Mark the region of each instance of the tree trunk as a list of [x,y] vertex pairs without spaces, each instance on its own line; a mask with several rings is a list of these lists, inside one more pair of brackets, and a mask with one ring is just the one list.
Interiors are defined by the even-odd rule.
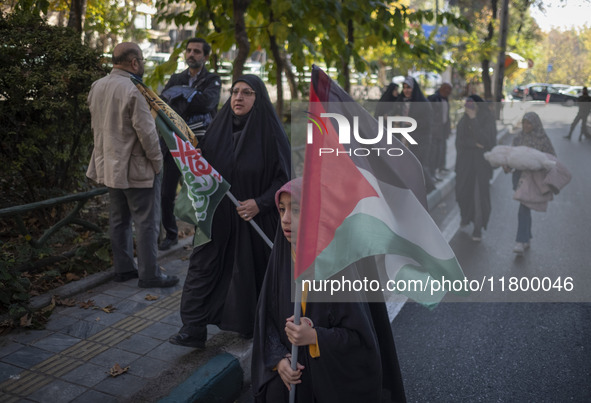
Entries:
[[490,60],[481,60],[482,76],[482,81],[484,89],[484,97],[487,101],[492,99],[492,88],[491,79],[489,71],[490,65]]
[[378,72],[378,80],[380,87],[386,86],[390,84],[390,83],[386,76],[386,66],[385,64],[382,60],[378,60],[378,67],[379,65]]
[[353,49],[354,37],[354,28],[352,19],[349,19],[347,23],[347,42],[344,56],[342,60],[342,71],[344,82],[343,89],[349,94],[351,89],[350,80],[350,72],[349,63]]
[[233,76],[233,81],[239,78],[242,74],[244,66],[250,51],[250,44],[246,30],[244,15],[250,3],[250,0],[233,0],[233,7],[234,33],[236,42],[238,49],[238,53],[234,61]]
[[73,29],[80,34],[82,33],[82,29],[84,21],[85,14],[86,8],[86,0],[71,0],[70,13],[67,26]]
[[282,121],[283,115],[283,105],[284,101],[282,80],[283,74],[283,63],[277,43],[274,35],[269,35],[270,45],[271,51],[275,62],[276,80],[277,95],[276,110],[278,116]]
[[[132,41],[136,40],[135,39],[134,35],[135,29],[135,20],[137,16],[137,1],[133,0],[130,7],[131,13],[131,17],[128,22],[127,27],[125,34],[124,39]],[[126,7],[129,7],[126,0],[126,3],[125,1]]]
[[505,65],[505,54],[507,42],[508,27],[509,13],[508,14],[509,6],[509,0],[503,0],[500,25],[499,46],[499,53],[497,61],[497,66],[495,70],[495,78],[494,99],[497,104],[496,110],[497,114],[496,118],[498,119],[500,115],[500,103],[503,97],[503,85]]
[[[279,47],[277,43],[276,37],[271,32],[267,32],[269,36],[270,49],[275,63],[276,83],[277,98],[276,105],[276,111],[281,121],[283,118],[283,111],[284,101],[282,81],[283,75],[283,60],[281,56]],[[271,5],[271,0],[267,0],[266,2],[269,9],[269,23],[272,24],[276,22],[274,16]]]
[[[490,65],[490,61],[487,57],[487,59],[481,61],[482,69],[482,80],[484,88],[484,96],[485,100],[492,100],[492,88],[490,75],[489,70]],[[491,7],[492,15],[488,25],[488,33],[485,42],[489,42],[492,41],[494,34],[494,26],[493,22],[497,19],[497,4],[498,0],[491,0]]]
[[284,71],[290,88],[291,98],[293,100],[299,99],[299,95],[296,77],[295,76],[292,70],[292,65],[287,59],[284,52],[281,52],[280,55],[282,59]]

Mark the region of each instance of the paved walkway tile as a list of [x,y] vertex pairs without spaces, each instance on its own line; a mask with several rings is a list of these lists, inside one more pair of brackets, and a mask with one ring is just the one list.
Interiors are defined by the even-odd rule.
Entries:
[[6,363],[0,362],[0,382],[2,382],[11,378],[12,377],[17,376],[22,372],[22,368]]
[[56,353],[61,351],[81,341],[79,338],[74,337],[67,335],[59,333],[55,333],[36,342],[31,345],[34,347],[39,348],[48,351]]
[[28,396],[29,399],[45,402],[69,402],[82,394],[87,390],[84,387],[58,380],[51,383]]
[[136,376],[144,378],[155,378],[161,374],[165,369],[167,364],[163,361],[155,359],[148,357],[142,357],[137,360],[130,366],[129,373]]
[[117,377],[108,377],[94,387],[94,389],[111,395],[116,396],[120,399],[123,398],[127,398],[131,396],[141,389],[150,380],[136,376],[127,373]]
[[115,346],[120,349],[138,354],[144,355],[162,343],[162,341],[157,339],[137,334],[135,334],[126,339]]
[[108,375],[107,369],[103,366],[96,365],[92,363],[86,363],[61,376],[64,380],[87,387],[92,387],[105,379]]
[[28,369],[50,357],[53,355],[51,352],[45,351],[36,347],[26,346],[7,356],[2,358],[2,361],[25,369]]
[[77,398],[72,401],[72,403],[117,403],[118,401],[116,397],[114,396],[92,390],[89,390],[81,395]]

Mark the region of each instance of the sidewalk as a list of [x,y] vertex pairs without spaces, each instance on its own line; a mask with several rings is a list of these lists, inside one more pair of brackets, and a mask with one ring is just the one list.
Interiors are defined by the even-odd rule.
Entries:
[[[201,401],[230,401],[240,393],[244,374],[238,358],[250,349],[250,344],[232,333],[222,332],[214,326],[210,326],[207,347],[202,351],[170,344],[167,339],[179,330],[181,324],[179,311],[183,280],[187,271],[191,240],[187,238],[170,250],[160,255],[160,262],[167,273],[179,276],[182,280],[177,286],[163,289],[142,289],[137,287],[137,279],[118,284],[112,281],[113,271],[97,274],[54,291],[63,300],[70,298],[78,303],[73,307],[60,306],[55,308],[44,330],[15,331],[0,338],[0,401],[5,402],[151,402],[161,400],[166,402]],[[51,296],[47,295],[33,299],[32,305],[39,308],[51,302]],[[109,371],[116,364],[128,371],[116,377],[109,376]],[[83,309],[79,304],[94,305]],[[179,386],[187,378],[188,384]]]
[[[236,334],[222,331],[211,325],[205,351],[171,345],[167,339],[179,330],[181,324],[179,311],[183,280],[186,274],[191,247],[189,238],[185,238],[170,250],[160,254],[160,263],[167,273],[179,276],[181,280],[177,286],[166,289],[139,289],[135,279],[120,284],[112,281],[113,271],[93,275],[54,291],[63,300],[69,298],[77,300],[76,306],[60,306],[55,308],[45,329],[13,332],[0,338],[0,402],[82,402],[86,403],[133,402],[232,402],[239,396],[242,386],[250,383],[251,342],[242,339]],[[454,189],[455,136],[451,136],[448,142],[447,166],[450,170],[427,198],[430,209]],[[51,303],[51,294],[33,298],[32,305],[39,309]],[[129,370],[113,378],[109,373],[115,364]],[[499,124],[499,140],[509,133],[510,126]],[[389,306],[390,315],[395,315],[405,302],[398,302],[396,307]],[[79,304],[86,303],[86,310]]]

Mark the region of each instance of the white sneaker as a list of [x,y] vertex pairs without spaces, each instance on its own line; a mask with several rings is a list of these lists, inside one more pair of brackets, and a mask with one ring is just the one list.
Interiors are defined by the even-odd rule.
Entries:
[[525,244],[523,243],[517,242],[514,247],[513,250],[513,252],[519,255],[522,255],[525,249]]
[[524,250],[526,250],[530,248],[530,243],[528,242],[523,244],[524,248]]

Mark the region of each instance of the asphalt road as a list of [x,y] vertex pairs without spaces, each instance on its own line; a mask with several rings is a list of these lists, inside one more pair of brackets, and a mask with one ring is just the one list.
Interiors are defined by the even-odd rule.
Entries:
[[[578,142],[579,127],[570,141],[563,139],[577,109],[543,104],[534,107],[542,118],[559,158],[572,172],[573,180],[550,204],[547,213],[533,213],[533,235],[532,246],[523,257],[516,257],[511,250],[515,242],[518,203],[512,199],[511,175],[498,174],[491,186],[492,214],[481,243],[472,242],[470,226],[455,233],[450,243],[468,279],[486,280],[482,291],[472,292],[469,297],[460,298],[449,295],[432,312],[414,303],[407,303],[392,323],[408,400],[414,402],[591,402],[591,253],[589,241],[591,213],[587,207],[591,196],[591,140]],[[565,278],[572,277],[572,291],[550,287],[549,291],[522,291],[526,284],[533,285],[539,279],[548,289],[548,277],[555,285],[564,284]],[[516,291],[508,291],[512,276],[520,280],[515,283]],[[446,220],[457,221],[457,207]],[[444,204],[454,206],[453,195]],[[500,292],[502,277],[505,282],[505,292]],[[490,283],[494,283],[494,291],[490,292]]]

